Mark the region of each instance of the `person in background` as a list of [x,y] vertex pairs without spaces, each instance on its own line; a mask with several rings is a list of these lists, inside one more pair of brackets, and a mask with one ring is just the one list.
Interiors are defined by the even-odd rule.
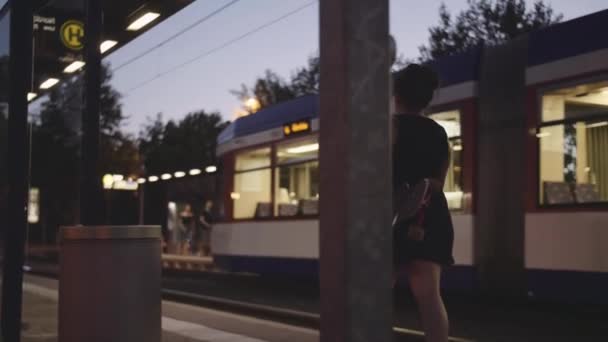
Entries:
[[194,232],[194,217],[191,206],[190,204],[186,204],[180,214],[182,234],[181,246],[180,254],[189,254],[193,236]]
[[[401,274],[406,274],[413,295],[417,304],[426,338],[428,342],[447,342],[449,325],[447,313],[440,292],[440,280],[442,267],[454,264],[452,253],[453,243],[453,228],[451,218],[443,188],[447,171],[449,156],[449,146],[446,132],[440,125],[423,115],[423,111],[429,104],[438,85],[438,76],[428,67],[416,64],[411,64],[394,75],[394,89],[393,186],[396,193],[404,183],[413,186],[428,179],[434,184],[429,203],[422,216],[423,221],[413,226],[395,227],[394,261],[396,279]],[[407,232],[407,235],[398,236],[402,232]]]
[[213,221],[212,208],[213,210],[213,202],[209,200],[205,202],[203,210],[199,218],[200,223],[202,228],[200,233],[199,246],[198,250],[204,256],[210,256],[211,233]]

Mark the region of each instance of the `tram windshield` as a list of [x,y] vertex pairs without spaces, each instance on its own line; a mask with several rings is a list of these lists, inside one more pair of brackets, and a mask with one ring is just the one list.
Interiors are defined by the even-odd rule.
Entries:
[[580,204],[608,202],[608,81],[602,82],[588,83],[549,91],[543,94],[541,116],[543,122],[537,132],[540,148],[540,203],[546,205],[567,204]]

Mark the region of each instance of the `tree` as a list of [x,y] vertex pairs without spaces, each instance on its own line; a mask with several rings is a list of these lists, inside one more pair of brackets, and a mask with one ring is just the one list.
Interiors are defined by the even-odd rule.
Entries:
[[292,76],[290,87],[295,96],[300,96],[310,94],[315,94],[319,92],[320,72],[320,60],[318,55],[308,58],[308,65],[305,67],[298,68]]
[[[240,90],[233,90],[230,92],[234,95],[243,103],[252,97],[255,97],[259,103],[260,110],[273,104],[293,99],[296,95],[290,85],[282,78],[274,72],[270,70],[266,70],[264,76],[257,79],[251,89],[242,83]],[[251,113],[253,111],[246,106],[242,108],[247,112]]]
[[187,114],[180,122],[169,121],[165,124],[162,119],[162,115],[158,114],[154,120],[150,120],[146,126],[140,131],[139,140],[139,150],[144,159],[147,173],[152,174],[159,174],[181,170],[185,171],[194,168],[199,168],[206,165],[215,165],[217,161],[216,154],[217,138],[222,130],[226,127],[227,123],[223,121],[219,113],[208,113],[203,110]]
[[468,8],[459,13],[456,17],[452,17],[444,3],[440,6],[439,13],[440,21],[438,25],[429,29],[430,36],[427,44],[419,48],[421,61],[426,61],[449,55],[466,51],[471,48],[482,44],[491,45],[499,45],[528,32],[552,25],[561,21],[562,15],[555,15],[553,9],[544,0],[537,0],[530,10],[526,9],[526,0],[468,0]]
[[[82,96],[83,82],[82,77],[78,76],[63,82],[52,89],[47,99],[41,106],[41,111],[33,126],[32,147],[32,185],[40,188],[42,221],[52,234],[61,225],[77,223],[78,214],[80,161],[80,135],[82,124]],[[113,89],[110,83],[112,75],[105,64],[102,68],[100,103],[100,163],[102,167],[101,173],[136,174],[139,170],[139,161],[136,143],[129,137],[124,135],[120,129],[125,120],[120,103],[120,94]]]

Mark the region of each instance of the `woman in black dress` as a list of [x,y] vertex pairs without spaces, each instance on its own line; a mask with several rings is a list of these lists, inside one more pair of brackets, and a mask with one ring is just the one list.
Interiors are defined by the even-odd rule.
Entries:
[[405,183],[414,185],[426,178],[434,180],[438,185],[431,197],[430,203],[425,212],[423,225],[424,233],[423,238],[417,239],[400,238],[395,244],[394,256],[397,275],[406,274],[413,295],[417,303],[427,341],[434,342],[444,342],[448,340],[448,322],[447,313],[440,294],[440,277],[442,267],[453,264],[452,250],[453,242],[453,228],[450,214],[442,188],[446,175],[449,157],[449,146],[445,129],[429,118],[423,116],[422,112],[429,104],[438,85],[437,75],[428,67],[415,64],[411,64],[394,75],[394,107],[395,105],[393,148],[393,186],[395,190]]

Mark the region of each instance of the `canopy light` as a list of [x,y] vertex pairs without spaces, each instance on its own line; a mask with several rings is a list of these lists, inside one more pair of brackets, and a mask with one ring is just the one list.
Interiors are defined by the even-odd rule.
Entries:
[[119,42],[112,40],[106,40],[100,44],[100,51],[102,54],[113,48]]
[[286,149],[287,153],[295,154],[299,154],[311,152],[316,151],[319,149],[319,145],[320,144],[316,143],[314,144],[304,145],[292,148],[290,148]]
[[185,176],[186,174],[185,172],[179,171],[174,173],[175,178],[181,178]]
[[193,169],[189,171],[189,174],[193,176],[201,174],[201,170],[199,169]]
[[603,121],[605,122],[600,122],[591,124],[587,124],[586,127],[587,128],[595,128],[599,127],[608,126],[608,121]]
[[208,173],[213,173],[217,171],[217,167],[215,166],[210,166],[206,167],[205,171]]
[[146,179],[144,178],[140,178],[136,181],[140,184],[144,184],[146,183]]
[[75,61],[69,65],[64,69],[64,73],[72,73],[77,71],[81,69],[85,64],[83,61]]
[[131,23],[127,28],[128,31],[136,31],[141,29],[149,24],[158,18],[160,15],[159,13],[151,12],[147,12]]
[[163,174],[162,176],[161,174],[161,179],[164,180],[168,180],[172,178],[172,175],[170,174]]
[[55,85],[59,82],[59,80],[55,78],[49,78],[40,85],[40,88],[43,89],[49,89]]
[[148,181],[152,183],[152,182],[156,182],[160,179],[156,176],[150,176],[148,179]]

